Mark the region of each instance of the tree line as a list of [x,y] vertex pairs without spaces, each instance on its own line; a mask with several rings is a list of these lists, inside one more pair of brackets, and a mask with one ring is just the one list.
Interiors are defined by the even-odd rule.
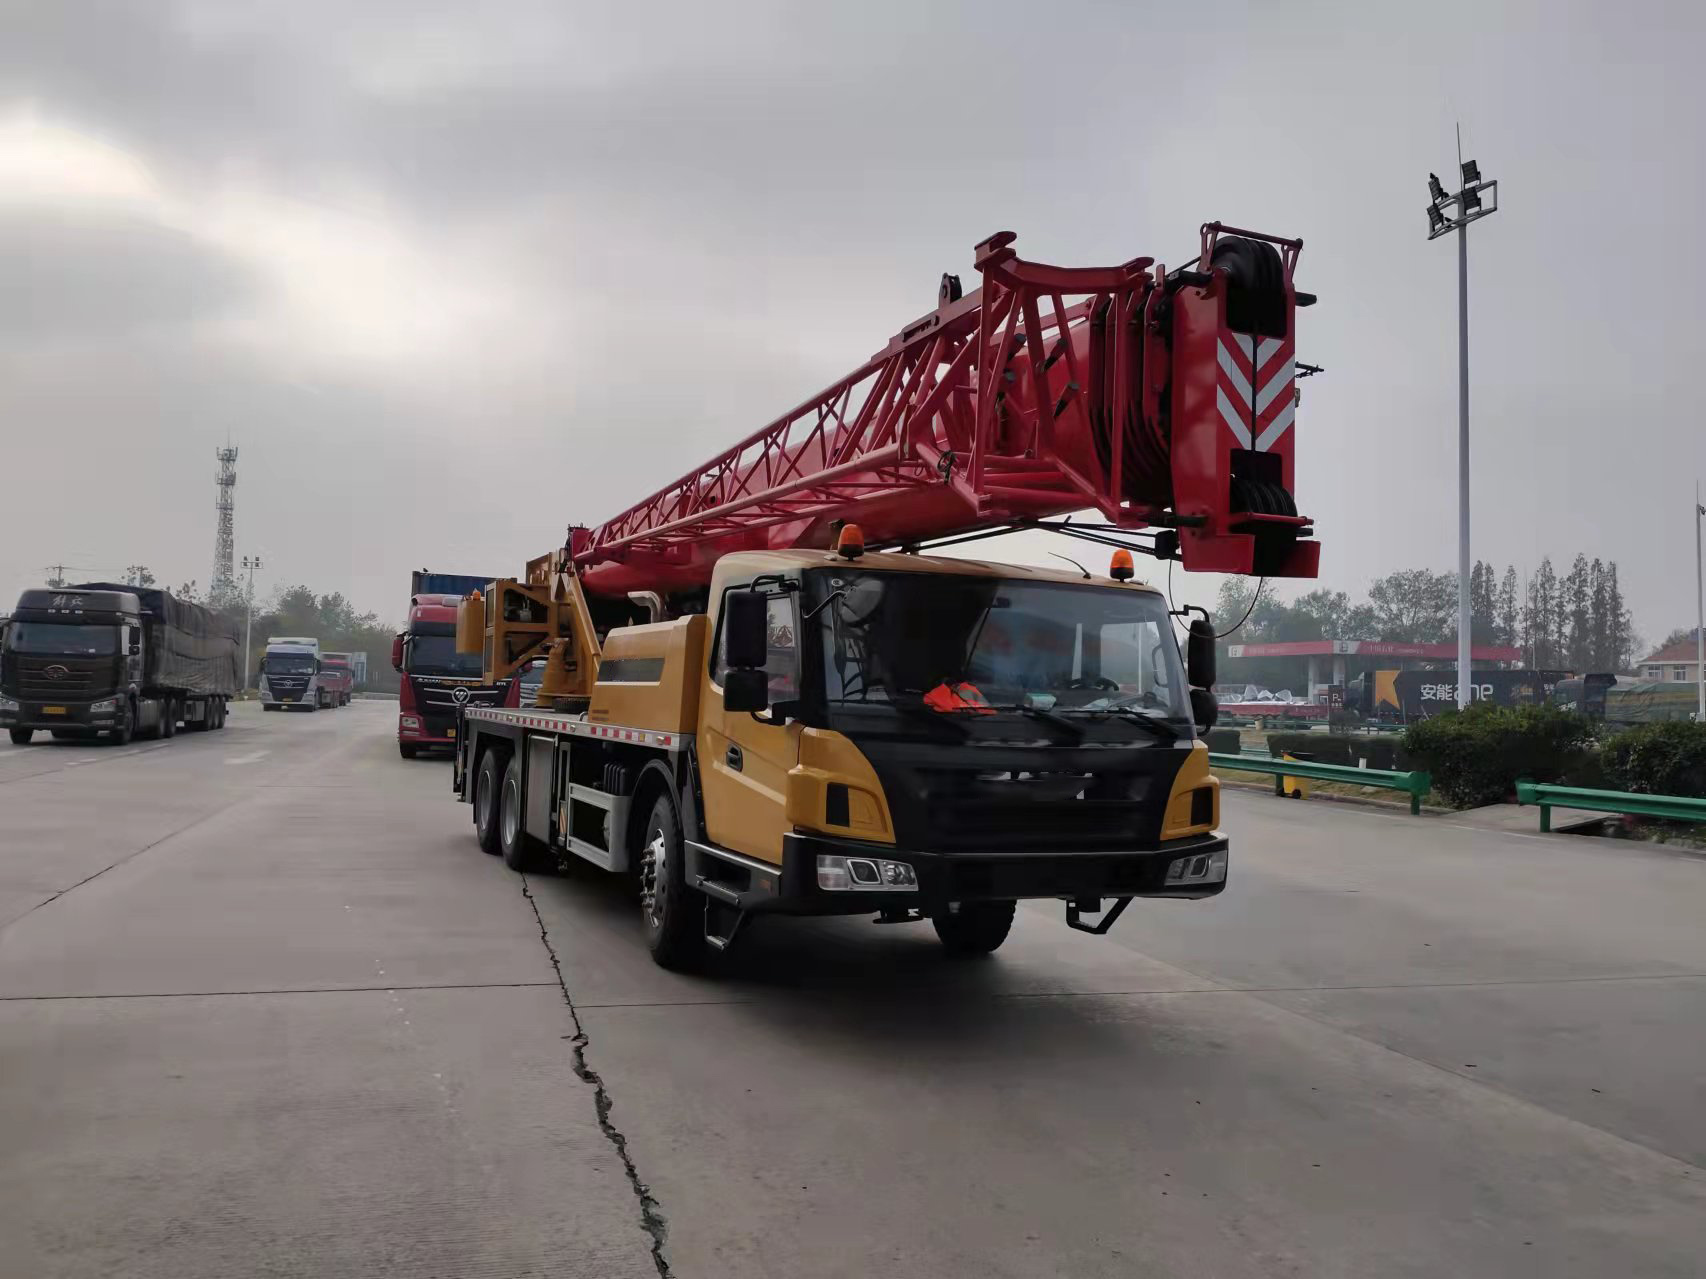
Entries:
[[[1641,641],[1619,585],[1617,562],[1578,554],[1561,577],[1548,557],[1521,578],[1513,564],[1500,572],[1491,564],[1477,561],[1470,576],[1472,642],[1519,648],[1523,664],[1536,668],[1587,671],[1627,671],[1642,656]],[[1231,578],[1221,585],[1216,624],[1223,630],[1246,618],[1231,642],[1268,642],[1331,639],[1450,644],[1457,636],[1458,574],[1420,568],[1395,571],[1374,581],[1365,600],[1353,600],[1347,592],[1317,589],[1285,602],[1249,579]]]

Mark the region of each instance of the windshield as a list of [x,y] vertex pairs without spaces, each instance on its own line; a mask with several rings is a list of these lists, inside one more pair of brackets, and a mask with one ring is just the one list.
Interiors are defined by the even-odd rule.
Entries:
[[262,672],[271,675],[287,675],[314,674],[316,667],[316,659],[310,654],[269,653],[262,659]]
[[936,710],[973,712],[982,704],[1064,714],[1139,713],[1170,719],[1186,719],[1183,673],[1164,602],[1153,594],[1127,589],[987,577],[836,569],[813,573],[812,603],[829,601],[814,618],[823,646],[826,700],[831,705],[920,701]]
[[35,654],[109,656],[118,653],[118,627],[110,624],[79,625],[75,624],[14,621],[8,627],[6,645],[10,651]]
[[453,635],[447,634],[415,634],[409,638],[405,668],[412,674],[478,677],[482,672],[482,660],[480,654],[466,654],[457,652]]

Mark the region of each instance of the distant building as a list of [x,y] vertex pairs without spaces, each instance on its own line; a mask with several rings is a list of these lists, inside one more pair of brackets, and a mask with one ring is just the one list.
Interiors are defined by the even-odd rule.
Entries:
[[1698,680],[1698,653],[1696,640],[1692,635],[1687,640],[1660,650],[1643,659],[1638,665],[1637,672],[1643,680],[1651,682],[1682,682],[1693,683]]

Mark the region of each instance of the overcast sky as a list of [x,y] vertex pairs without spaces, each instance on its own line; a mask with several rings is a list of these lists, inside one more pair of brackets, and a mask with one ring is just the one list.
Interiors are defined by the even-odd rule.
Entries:
[[[995,229],[1016,230],[1024,257],[1098,266],[1145,254],[1175,265],[1210,218],[1304,238],[1298,281],[1322,300],[1301,317],[1299,355],[1328,369],[1305,385],[1297,430],[1299,504],[1317,518],[1325,583],[1357,592],[1394,567],[1455,567],[1456,314],[1454,245],[1425,241],[1426,174],[1454,171],[1453,121],[1505,205],[1470,233],[1475,554],[1498,563],[1614,557],[1648,639],[1693,620],[1692,484],[1706,469],[1701,397],[1705,95],[1699,69],[1706,6],[1691,4],[888,3],[529,3],[0,0],[0,589],[8,603],[58,561],[87,576],[142,561],[168,583],[211,576],[216,445],[238,444],[237,551],[265,557],[257,590],[300,581],[399,619],[411,567],[508,574],[559,542],[568,522],[597,523],[843,374],[934,301],[941,271],[970,275],[971,246]],[[1211,601],[1213,583],[1178,576],[1176,594]]]

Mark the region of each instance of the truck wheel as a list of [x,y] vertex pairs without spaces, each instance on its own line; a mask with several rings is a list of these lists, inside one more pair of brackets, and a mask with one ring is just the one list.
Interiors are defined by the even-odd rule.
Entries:
[[418,753],[418,746],[414,743],[403,742],[399,741],[399,751],[401,758],[408,760],[412,760],[416,758]]
[[940,941],[950,954],[963,956],[986,955],[997,949],[1007,938],[1015,916],[1016,902],[1009,900],[954,903],[931,918]]
[[690,971],[702,965],[705,957],[703,900],[687,886],[680,823],[673,801],[667,793],[658,795],[645,828],[639,859],[639,879],[642,921],[648,947],[655,962],[668,970]]
[[521,760],[519,756],[512,756],[505,769],[498,798],[498,829],[501,854],[507,867],[519,873],[540,872],[546,868],[541,841],[525,832],[522,800]]
[[10,728],[9,733],[11,742],[15,745],[27,745],[31,742],[34,730],[27,728]]
[[215,700],[213,707],[215,717],[212,726],[213,730],[220,730],[225,727],[227,712],[227,704],[223,698]]
[[178,711],[175,700],[168,699],[161,705],[160,738],[169,739],[176,735]]
[[497,856],[502,850],[499,842],[498,801],[501,784],[500,758],[497,752],[489,749],[482,754],[474,782],[473,806],[477,840],[482,851]]
[[119,726],[111,731],[110,742],[116,746],[124,746],[129,744],[135,731],[135,712],[131,704],[127,700],[123,707],[123,714]]

